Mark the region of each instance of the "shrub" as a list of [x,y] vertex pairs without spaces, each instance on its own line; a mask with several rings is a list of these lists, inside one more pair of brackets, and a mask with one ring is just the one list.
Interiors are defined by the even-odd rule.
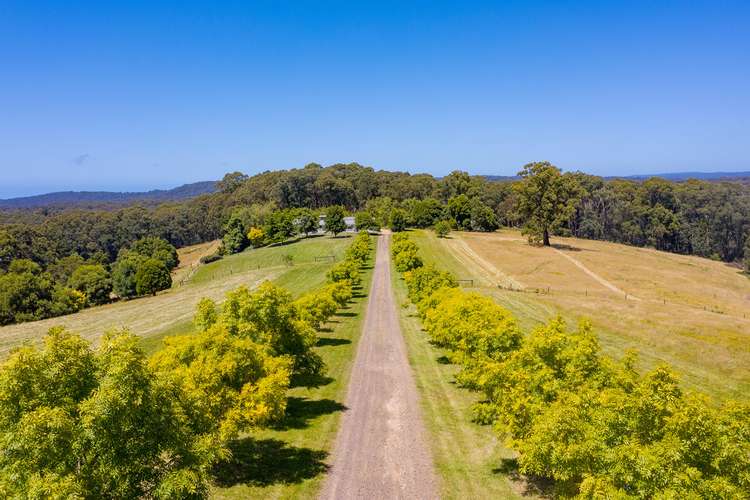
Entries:
[[205,264],[207,264],[221,260],[224,256],[219,252],[217,252],[212,254],[206,255],[200,258],[200,263]]
[[407,272],[422,266],[423,264],[421,258],[417,255],[416,250],[407,249],[397,254],[394,259],[395,268],[400,272]]
[[163,262],[169,271],[177,267],[179,262],[178,255],[176,248],[164,239],[155,237],[146,237],[136,241],[130,246],[129,250],[146,258],[154,258]]
[[390,220],[390,229],[395,232],[400,232],[405,230],[407,225],[407,213],[402,209],[396,208],[392,210]]
[[88,302],[92,304],[104,304],[110,300],[110,294],[112,290],[112,281],[108,272],[101,264],[89,264],[78,267],[73,273],[68,283],[70,287],[83,293],[86,297]]
[[434,232],[438,238],[445,238],[450,233],[451,227],[449,221],[437,221],[434,226]]
[[146,260],[138,266],[135,277],[136,291],[138,295],[155,295],[159,291],[170,288],[172,284],[171,276],[167,268],[161,260],[151,258]]
[[218,322],[227,326],[229,332],[268,346],[275,356],[291,356],[294,361],[293,365],[295,373],[310,374],[319,374],[323,372],[324,364],[321,358],[313,349],[317,341],[314,329],[299,317],[298,311],[289,292],[268,282],[264,282],[253,293],[243,286],[227,294]]
[[205,297],[201,299],[196,307],[196,311],[193,322],[200,331],[206,331],[217,322],[218,316],[216,303],[212,300]]
[[252,247],[257,248],[263,246],[265,239],[265,234],[262,228],[253,227],[248,231],[247,238],[248,241]]
[[354,286],[360,285],[361,280],[359,270],[359,266],[355,261],[349,260],[344,260],[331,267],[327,274],[328,280],[334,283],[345,281]]

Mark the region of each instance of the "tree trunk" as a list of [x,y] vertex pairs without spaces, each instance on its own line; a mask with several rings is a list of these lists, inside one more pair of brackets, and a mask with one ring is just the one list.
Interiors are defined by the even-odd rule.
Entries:
[[543,245],[546,246],[550,246],[549,232],[547,228],[546,227],[543,231]]

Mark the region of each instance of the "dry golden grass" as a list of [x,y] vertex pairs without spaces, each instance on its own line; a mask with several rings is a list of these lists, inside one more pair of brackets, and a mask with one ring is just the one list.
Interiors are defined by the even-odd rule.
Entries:
[[195,271],[200,264],[200,258],[215,253],[219,248],[221,240],[214,240],[212,241],[184,247],[178,249],[179,265],[172,271],[172,278],[173,282],[176,286]]
[[[750,392],[750,280],[737,269],[721,262],[604,242],[566,238],[553,238],[554,248],[533,247],[516,231],[504,230],[496,233],[453,233],[452,238],[440,240],[425,232],[416,233],[417,240],[426,243],[428,260],[442,253],[437,259],[449,264],[459,278],[474,279],[478,290],[488,294],[515,313],[526,328],[560,313],[572,322],[586,317],[592,321],[606,351],[618,357],[628,347],[640,351],[644,369],[664,360],[680,370],[687,385],[718,397],[745,399]],[[551,293],[531,293],[535,289],[547,290]]]

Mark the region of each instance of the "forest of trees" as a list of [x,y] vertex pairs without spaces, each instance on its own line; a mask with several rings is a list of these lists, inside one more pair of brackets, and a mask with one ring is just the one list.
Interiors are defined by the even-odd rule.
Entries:
[[[380,171],[354,163],[323,167],[314,163],[298,169],[265,172],[251,177],[238,172],[227,174],[217,185],[218,191],[178,203],[167,203],[153,207],[133,206],[109,210],[49,209],[0,211],[0,324],[74,312],[83,302],[98,303],[107,293],[82,297],[73,291],[83,289],[54,278],[54,269],[66,269],[77,262],[92,266],[81,272],[88,280],[110,274],[115,293],[121,297],[148,294],[168,283],[163,274],[137,290],[134,257],[121,252],[143,237],[159,238],[177,247],[223,238],[223,253],[233,253],[250,246],[279,242],[296,235],[317,231],[318,214],[334,215],[329,225],[345,211],[355,213],[360,227],[423,228],[436,226],[443,233],[450,228],[474,231],[492,231],[501,226],[522,227],[532,241],[548,245],[550,235],[566,235],[617,242],[750,265],[750,186],[737,182],[671,181],[655,178],[644,181],[608,180],[578,172],[564,174],[545,161],[524,166],[519,180],[493,181],[458,170],[440,179],[427,174]],[[33,307],[38,303],[48,304],[45,308]],[[19,292],[29,282],[33,286]],[[148,267],[157,272],[153,261]]]

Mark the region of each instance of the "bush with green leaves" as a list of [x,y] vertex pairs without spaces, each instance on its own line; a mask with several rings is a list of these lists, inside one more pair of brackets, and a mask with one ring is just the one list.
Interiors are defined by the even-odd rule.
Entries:
[[159,291],[167,289],[172,286],[172,279],[169,271],[162,261],[151,257],[138,266],[135,276],[136,293],[139,295],[155,295]]
[[275,356],[290,356],[294,361],[294,372],[304,374],[322,374],[325,367],[322,359],[313,349],[317,341],[315,330],[305,321],[299,317],[298,311],[289,292],[269,282],[265,282],[252,292],[244,286],[227,293],[218,322],[227,326],[229,332],[267,346]]
[[376,231],[380,229],[379,224],[375,220],[369,211],[360,211],[355,214],[355,224],[358,231],[367,231],[369,230]]
[[262,230],[264,234],[264,240],[268,243],[281,243],[292,237],[296,234],[296,229],[293,220],[293,212],[290,210],[273,210],[267,217]]
[[211,254],[203,256],[198,260],[202,264],[207,264],[221,260],[223,256],[220,251],[219,253],[218,251]]
[[344,218],[346,213],[343,207],[338,205],[328,207],[325,211],[325,231],[331,233],[334,237],[338,234],[346,230],[346,225]]
[[54,284],[49,273],[44,273],[39,265],[29,260],[17,259],[12,261],[7,272],[0,274],[0,325],[40,319],[50,316],[53,305]]
[[346,250],[345,257],[348,260],[352,260],[356,262],[361,266],[365,265],[371,253],[370,236],[365,232],[360,232]]
[[405,230],[407,226],[407,212],[400,208],[396,208],[391,211],[390,218],[390,229],[395,232],[401,232]]
[[165,347],[152,357],[150,366],[173,390],[172,398],[180,409],[186,425],[197,439],[196,445],[205,452],[207,461],[211,463],[228,456],[226,445],[240,433],[279,420],[284,414],[286,407],[286,393],[289,385],[294,359],[290,356],[277,356],[270,353],[267,346],[248,337],[233,334],[226,323],[217,322],[205,331],[194,334],[176,336],[165,339]]
[[224,255],[229,255],[241,252],[247,245],[247,240],[245,227],[240,214],[236,212],[232,214],[223,227],[223,232],[221,248]]
[[294,211],[294,221],[297,233],[307,236],[312,233],[317,233],[319,229],[319,218],[317,214],[308,208],[299,208]]
[[136,274],[139,268],[148,258],[140,254],[124,249],[119,252],[118,257],[112,267],[112,274],[111,272],[114,293],[122,299],[135,297],[138,293],[136,287]]
[[435,223],[433,228],[435,233],[438,238],[444,238],[448,236],[451,230],[450,222],[442,220],[444,221],[439,221]]
[[409,299],[419,307],[420,303],[431,295],[436,291],[443,287],[454,288],[458,286],[455,278],[450,272],[438,270],[433,264],[428,264],[404,273],[404,279],[407,286]]
[[344,260],[333,265],[330,269],[327,274],[329,281],[334,283],[344,281],[353,286],[358,286],[361,282],[359,265],[356,261],[350,260]]
[[105,267],[100,264],[85,264],[77,268],[70,277],[68,284],[70,288],[77,290],[85,295],[88,304],[99,305],[109,302],[112,289],[112,281],[109,273]]
[[176,248],[164,239],[156,237],[146,237],[138,240],[129,246],[129,250],[146,258],[154,258],[162,261],[169,271],[176,268],[179,263],[178,254]]
[[201,447],[174,398],[174,390],[150,370],[134,336],[124,333],[105,335],[97,349],[92,351],[90,344],[78,336],[57,328],[50,330],[41,349],[29,346],[18,349],[0,367],[0,471],[0,495],[6,498],[172,498],[206,495],[208,486],[207,467]]

